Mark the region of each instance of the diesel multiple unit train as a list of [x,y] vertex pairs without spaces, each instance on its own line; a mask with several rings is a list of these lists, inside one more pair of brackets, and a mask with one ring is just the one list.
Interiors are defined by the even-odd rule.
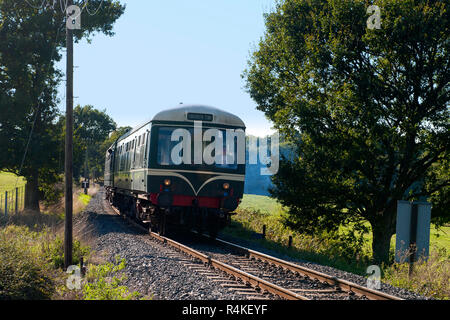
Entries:
[[[181,106],[157,113],[152,120],[131,130],[116,141],[108,150],[106,154],[104,183],[106,191],[106,199],[122,213],[149,225],[151,229],[165,235],[167,225],[202,231],[208,231],[213,238],[230,221],[230,217],[238,206],[243,195],[245,172],[245,125],[239,117],[216,108],[198,105],[181,105]],[[202,158],[198,159],[199,152],[195,152],[197,147],[201,147],[201,158],[205,147],[216,140],[223,144],[223,152],[217,153],[225,158],[230,152],[236,155],[233,161],[206,161]],[[244,163],[238,161],[239,146],[244,144]],[[215,136],[209,140],[204,138],[208,129],[214,129]],[[231,136],[233,141],[226,141],[230,132],[239,133]],[[212,154],[216,160],[216,149]],[[180,132],[185,134],[180,139]]]

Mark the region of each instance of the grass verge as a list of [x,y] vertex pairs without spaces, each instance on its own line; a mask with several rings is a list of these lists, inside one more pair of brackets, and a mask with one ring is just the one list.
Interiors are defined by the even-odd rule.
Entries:
[[[63,228],[61,228],[64,216],[61,212],[46,211],[41,213],[26,211],[6,218],[0,215],[0,300],[44,300],[48,299],[61,300],[111,300],[134,299],[142,298],[138,293],[130,292],[128,288],[122,285],[125,278],[122,271],[125,267],[125,260],[119,259],[114,263],[102,261],[87,245],[76,239],[73,242],[73,264],[78,266],[82,257],[87,264],[87,275],[81,279],[77,275],[69,274],[63,271],[64,257]],[[78,194],[74,197],[78,203],[77,208],[74,212],[81,211],[89,202],[93,193],[89,195],[82,195]],[[69,289],[72,278],[80,285]]]

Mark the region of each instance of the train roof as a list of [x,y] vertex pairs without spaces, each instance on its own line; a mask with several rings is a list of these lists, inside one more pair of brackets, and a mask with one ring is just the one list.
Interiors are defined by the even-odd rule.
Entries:
[[213,117],[212,123],[216,124],[220,124],[238,127],[245,128],[244,122],[238,117],[232,114],[217,108],[209,106],[203,105],[183,105],[177,107],[165,110],[158,113],[154,116],[152,120],[146,122],[132,129],[120,137],[119,137],[117,141],[120,141],[128,137],[141,128],[146,125],[154,121],[172,121],[181,122],[192,121],[187,118],[189,113],[198,114],[203,114],[212,115]]
[[216,124],[220,124],[245,128],[244,122],[237,116],[230,113],[214,107],[203,105],[182,105],[177,107],[162,111],[155,115],[152,121],[172,121],[181,122],[192,121],[192,119],[188,119],[188,114],[204,114],[213,116],[212,123]]

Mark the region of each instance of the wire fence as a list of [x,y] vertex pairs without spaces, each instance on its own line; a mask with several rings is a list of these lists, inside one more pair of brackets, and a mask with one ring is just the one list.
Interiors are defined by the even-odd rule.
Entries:
[[20,187],[19,187],[6,191],[0,193],[0,213],[6,215],[13,214],[18,212],[24,210],[25,198],[25,185]]

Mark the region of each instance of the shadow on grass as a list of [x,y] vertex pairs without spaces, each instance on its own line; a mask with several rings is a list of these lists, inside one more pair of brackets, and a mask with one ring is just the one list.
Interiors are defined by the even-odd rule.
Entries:
[[25,226],[32,230],[36,231],[40,231],[46,228],[49,228],[55,231],[57,227],[63,223],[64,217],[59,214],[44,213],[35,211],[25,210],[8,216],[2,216],[0,220],[0,225],[4,226],[8,225]]

